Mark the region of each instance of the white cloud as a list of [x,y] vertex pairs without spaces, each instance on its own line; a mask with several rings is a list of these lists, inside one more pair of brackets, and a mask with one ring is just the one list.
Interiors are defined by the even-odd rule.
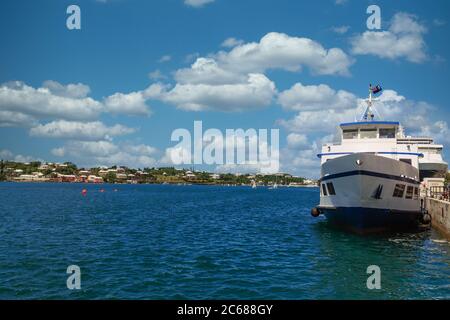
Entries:
[[107,157],[111,155],[120,151],[120,148],[112,142],[108,141],[69,141],[63,148],[64,154],[79,158],[81,157],[85,158],[90,157]]
[[172,90],[163,92],[160,96],[160,99],[168,103],[175,104],[179,109],[194,111],[208,110],[229,111],[240,111],[250,109],[257,109],[267,106],[271,103],[276,91],[274,83],[262,74],[249,74],[245,83],[215,85],[207,84],[177,84]]
[[294,133],[290,133],[287,138],[299,143],[292,144],[288,142],[287,146],[280,150],[280,164],[282,172],[287,172],[307,178],[318,178],[320,174],[320,161],[317,157],[317,154],[320,153],[322,144],[326,142],[331,142],[334,137],[332,134],[319,138],[314,138],[314,136],[309,136],[297,135]]
[[43,83],[43,87],[49,89],[52,94],[56,95],[71,98],[85,98],[90,92],[90,87],[81,83],[75,84],[62,85],[58,82],[52,80],[48,80]]
[[104,99],[104,104],[107,111],[114,113],[123,113],[133,115],[150,115],[150,111],[146,103],[146,99],[141,91],[124,94],[125,93],[116,93]]
[[433,19],[433,25],[439,27],[443,26],[447,24],[446,20],[435,18],[437,19]]
[[[0,110],[24,114],[36,118],[55,118],[75,120],[82,120],[96,118],[102,110],[102,104],[89,97],[79,97],[87,91],[83,85],[65,86],[61,86],[57,89],[56,83],[50,84],[54,88],[42,87],[36,89],[22,82],[14,81],[0,85]],[[51,90],[56,90],[56,94]]]
[[355,108],[357,101],[357,97],[351,93],[343,90],[336,91],[325,84],[304,86],[300,83],[295,83],[291,88],[280,93],[278,97],[278,103],[288,110],[303,111],[320,110],[335,109],[333,110]]
[[184,3],[189,6],[197,8],[203,7],[205,5],[213,2],[216,0],[184,0]]
[[126,152],[119,152],[103,157],[97,157],[96,159],[97,163],[108,166],[117,165],[124,165],[128,167],[137,168],[149,167],[153,167],[157,165],[157,159],[146,155],[136,155],[130,154]]
[[155,83],[153,84],[152,84],[143,91],[142,92],[143,95],[145,99],[161,99],[166,91],[170,89],[170,85],[161,83]]
[[423,136],[428,136],[432,137],[437,141],[441,143],[443,143],[450,144],[450,130],[446,121],[440,120],[433,123],[426,124],[421,126],[420,130],[417,134]]
[[159,150],[147,145],[136,145],[123,143],[119,145],[113,143],[109,141],[69,141],[62,147],[53,149],[52,152],[55,156],[64,157],[68,157],[75,160],[75,162],[81,166],[90,167],[104,165],[108,166],[117,165],[138,168],[155,166],[159,163],[155,157]]
[[113,136],[118,136],[132,133],[136,130],[126,127],[119,124],[109,127],[99,121],[89,122],[78,122],[62,120],[57,120],[43,125],[41,124],[30,129],[30,135],[34,136],[50,138],[59,138],[75,140],[111,140]]
[[[291,37],[285,34],[273,32],[265,35],[259,42],[245,43],[234,38],[227,39],[222,45],[233,48],[229,51],[220,51],[207,57],[200,57],[188,68],[183,68],[176,71],[174,77],[176,84],[171,88],[167,85],[159,83],[153,84],[145,90],[136,93],[140,94],[140,106],[144,109],[145,99],[155,99],[174,105],[180,109],[194,111],[212,110],[225,111],[238,111],[261,108],[270,104],[277,92],[274,83],[263,74],[268,69],[280,69],[290,71],[299,71],[306,65],[314,74],[332,74],[349,75],[348,67],[352,64],[352,60],[339,48],[326,49],[317,42],[307,38]],[[159,77],[159,73],[154,73],[153,78]]]
[[309,146],[309,142],[307,137],[305,134],[291,133],[287,135],[287,139],[286,137],[288,147],[294,149],[301,149],[306,147]]
[[3,150],[0,150],[0,159],[5,160],[9,160],[13,158],[13,153],[9,150],[5,149],[1,149]]
[[144,93],[145,98],[158,99],[174,105],[183,110],[199,111],[203,110],[240,111],[248,109],[257,109],[269,105],[276,93],[275,84],[262,73],[270,69],[280,69],[290,71],[298,71],[307,66],[314,74],[338,74],[345,75],[349,74],[348,68],[352,63],[351,59],[339,48],[326,49],[317,42],[307,38],[291,37],[285,34],[273,32],[265,35],[259,42],[243,43],[233,38],[228,39],[225,44],[235,46],[229,51],[220,51],[207,57],[199,57],[190,67],[177,70],[174,77],[177,83],[171,90],[167,85],[158,84],[150,86]]
[[424,26],[419,23],[417,17],[414,15],[403,12],[398,12],[400,13],[395,14],[391,22],[390,31],[396,34],[401,34],[416,33],[421,34],[426,32],[428,30]]
[[176,146],[172,147],[166,148],[165,152],[163,156],[160,160],[159,163],[162,165],[175,166],[173,165],[185,164],[185,162],[189,162],[188,159],[192,160],[193,154],[192,156],[192,151],[182,146]]
[[42,159],[37,158],[32,156],[28,156],[19,154],[15,154],[9,150],[5,149],[1,149],[3,150],[0,150],[0,160],[5,160],[9,161],[22,162],[41,161],[42,163]]
[[65,149],[62,147],[58,147],[60,148],[55,148],[51,150],[51,153],[56,156],[61,157],[63,157],[65,154]]
[[177,70],[175,74],[175,80],[182,84],[211,84],[209,85],[226,84],[241,83],[246,81],[247,77],[246,75],[221,68],[213,58],[202,58],[197,59],[191,66],[192,67]]
[[337,26],[331,28],[332,31],[338,34],[343,34],[347,33],[350,28],[350,26],[346,25],[342,26],[337,27]]
[[191,63],[195,61],[200,55],[198,52],[194,52],[196,53],[191,53],[187,55],[186,56],[184,60],[185,63]]
[[149,73],[148,76],[151,80],[160,80],[167,79],[167,76],[166,76],[158,69]]
[[228,84],[245,82],[249,73],[262,73],[270,69],[281,69],[291,71],[299,71],[304,66],[308,66],[315,74],[348,74],[348,68],[352,63],[351,59],[340,49],[336,48],[326,49],[316,42],[307,38],[291,37],[285,34],[272,32],[267,34],[258,42],[238,44],[233,40],[235,47],[229,51],[221,51],[207,58],[200,57],[188,68],[179,69],[175,74],[175,80],[183,84]]
[[387,31],[367,31],[352,38],[352,53],[363,55],[367,54],[390,59],[404,58],[410,62],[419,63],[424,61],[427,57],[425,50],[426,46],[423,36],[427,31],[425,27],[419,23],[416,16],[406,13],[402,12],[395,14]]
[[322,109],[324,110],[310,111],[300,111],[294,118],[287,120],[280,120],[276,122],[290,131],[302,133],[323,132],[327,133],[332,132],[339,123],[355,120],[359,113],[354,109],[348,109],[339,111],[331,109]]
[[136,154],[146,156],[150,156],[154,155],[159,151],[155,148],[144,144],[141,144],[137,145],[126,145],[124,148],[125,151],[131,154]]
[[87,96],[91,90],[88,86],[80,83],[74,84],[63,85],[55,81],[48,80],[43,83],[42,87],[34,88],[22,82],[18,81],[7,82],[0,85],[0,127],[15,126],[31,127],[37,125],[38,120],[42,119],[47,120],[54,119],[76,121],[97,119],[101,113],[108,112],[135,115],[149,115],[150,111],[148,107],[145,103],[145,99],[142,92],[132,92],[127,94],[121,93],[117,93],[105,98],[103,103]]
[[[446,131],[446,122],[440,122],[436,124],[431,117],[435,108],[426,102],[420,101],[414,101],[406,98],[395,91],[387,89],[383,91],[378,100],[374,105],[377,112],[376,116],[385,120],[400,121],[410,134],[421,134],[428,132],[442,133],[437,135],[437,139],[445,140],[444,135]],[[334,104],[324,99],[322,106],[318,105],[314,108],[298,108],[299,112],[292,118],[287,120],[278,120],[277,123],[286,128],[288,131],[300,134],[310,134],[314,133],[329,134],[335,133],[338,125],[343,122],[348,122],[359,120],[366,107],[365,101],[359,98],[354,101],[352,98],[348,108],[343,108],[342,104]],[[347,94],[354,96],[352,93]]]
[[0,110],[0,127],[27,127],[37,125],[37,119],[34,117],[20,112],[16,112],[4,110]]
[[287,172],[308,178],[318,178],[320,174],[320,161],[317,157],[317,154],[321,152],[321,147],[324,143],[335,142],[335,136],[331,134],[318,138],[314,138],[314,136],[308,136],[298,135],[301,137],[297,137],[295,133],[291,133],[287,137],[293,137],[292,140],[301,142],[299,146],[297,143],[292,144],[288,142],[287,146],[280,151],[280,164],[282,172]]
[[314,74],[330,74],[349,75],[348,69],[353,62],[340,48],[334,48],[326,49],[319,43],[308,38],[292,37],[283,33],[272,32],[267,34],[258,42],[247,43],[234,47],[231,51],[227,52],[221,51],[214,56],[218,62],[223,68],[241,73],[256,72],[263,72],[270,69],[281,69],[289,71],[299,71],[305,66],[309,68]]
[[165,55],[161,57],[158,61],[160,63],[168,62],[173,58],[169,55]]
[[235,47],[236,46],[241,45],[245,42],[243,40],[237,39],[233,37],[230,37],[223,41],[221,45],[222,47],[231,48]]
[[317,178],[320,174],[320,162],[316,155],[318,153],[317,150],[312,147],[306,149],[298,150],[287,147],[282,149],[280,153],[280,160],[281,172],[287,172],[295,174],[301,176],[309,178]]

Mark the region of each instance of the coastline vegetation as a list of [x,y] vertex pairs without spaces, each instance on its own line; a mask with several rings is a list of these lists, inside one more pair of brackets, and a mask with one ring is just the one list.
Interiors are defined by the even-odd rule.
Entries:
[[25,163],[12,161],[0,161],[0,181],[23,181],[46,182],[73,182],[112,183],[129,183],[138,184],[142,183],[169,184],[200,184],[223,185],[250,185],[254,183],[258,185],[270,186],[277,185],[295,186],[310,185],[317,185],[316,181],[290,175],[286,173],[268,174],[252,174],[212,173],[205,171],[197,171],[186,169],[180,169],[172,167],[158,167],[137,169],[120,166],[85,168],[78,168],[73,162],[55,163],[45,163],[37,161]]

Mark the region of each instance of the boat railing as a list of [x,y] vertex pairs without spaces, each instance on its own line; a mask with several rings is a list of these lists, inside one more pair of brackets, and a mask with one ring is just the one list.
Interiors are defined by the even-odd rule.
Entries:
[[323,144],[324,147],[331,146],[338,146],[342,145],[341,142],[331,142]]
[[397,139],[403,142],[406,141],[415,141],[415,142],[419,141],[421,142],[426,140],[427,141],[433,141],[433,138],[432,138],[428,136],[416,136],[412,137],[409,136],[400,138]]

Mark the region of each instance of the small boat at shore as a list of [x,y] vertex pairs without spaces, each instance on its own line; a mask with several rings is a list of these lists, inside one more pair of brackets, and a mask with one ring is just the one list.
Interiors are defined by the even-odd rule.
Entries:
[[359,121],[340,124],[340,142],[323,145],[322,151],[318,156],[321,160],[320,197],[320,204],[310,211],[313,216],[325,215],[329,221],[359,233],[376,232],[397,229],[406,229],[417,228],[420,224],[429,223],[430,217],[423,209],[420,197],[420,188],[421,182],[433,181],[435,183],[444,180],[443,175],[447,170],[447,164],[441,158],[442,145],[434,144],[431,138],[406,136],[400,122],[375,120],[373,95],[382,90],[380,86],[370,87],[366,110]]

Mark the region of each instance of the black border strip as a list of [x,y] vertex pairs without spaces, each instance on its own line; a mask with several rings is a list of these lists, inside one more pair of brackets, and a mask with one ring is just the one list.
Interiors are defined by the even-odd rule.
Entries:
[[320,182],[325,181],[332,179],[350,176],[357,175],[363,175],[383,178],[416,184],[420,184],[420,182],[416,180],[405,177],[376,172],[363,170],[352,170],[354,171],[350,171],[334,174],[328,175],[323,177],[319,180]]
[[[30,312],[38,312],[47,317],[60,319],[62,314],[70,314],[70,318],[81,317],[86,317],[87,312],[104,317],[109,313],[113,313],[115,316],[122,315],[126,318],[135,315],[147,315],[147,318],[184,320],[213,319],[243,319],[247,320],[298,319],[307,313],[316,316],[322,315],[329,318],[330,310],[336,315],[349,316],[349,310],[354,310],[355,318],[361,318],[361,313],[355,310],[370,310],[372,317],[385,317],[388,310],[397,309],[405,316],[416,315],[422,311],[426,316],[431,309],[435,312],[440,312],[439,307],[444,312],[448,311],[448,300],[443,300],[437,301],[411,300],[407,301],[403,300],[304,300],[187,300],[175,301],[171,300],[157,301],[153,300],[139,301],[130,300],[122,301],[85,301],[0,301],[0,306],[4,312],[11,310],[11,314],[29,316]],[[222,305],[273,305],[270,313],[249,315],[225,315],[221,314]],[[201,315],[178,315],[178,309],[186,305],[190,307],[205,306],[218,309],[218,312],[211,312],[208,318]],[[374,292],[373,299],[377,299],[378,295]]]

